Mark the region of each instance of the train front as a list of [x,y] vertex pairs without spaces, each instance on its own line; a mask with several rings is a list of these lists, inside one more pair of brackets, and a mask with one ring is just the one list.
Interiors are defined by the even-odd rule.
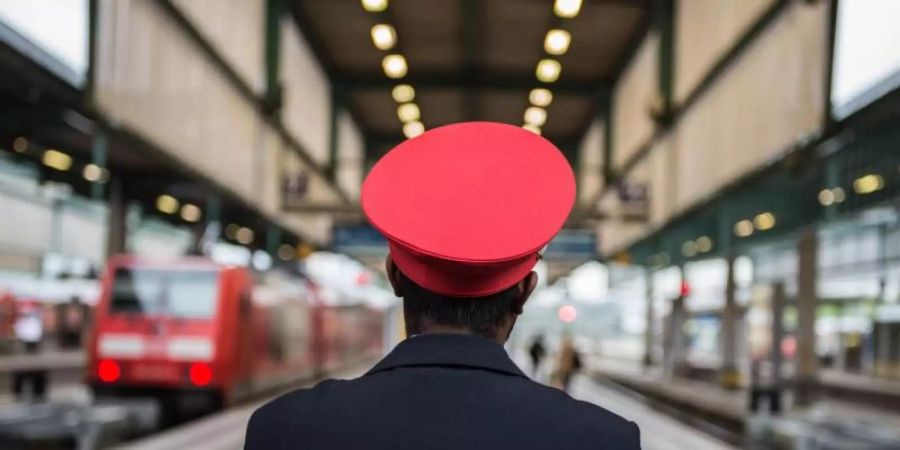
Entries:
[[126,257],[112,259],[103,281],[101,298],[97,310],[97,319],[88,358],[87,381],[97,397],[145,397],[160,400],[164,415],[207,411],[220,408],[225,400],[224,393],[234,378],[233,367],[227,367],[224,356],[230,346],[225,334],[229,320],[236,321],[235,314],[228,314],[232,309],[231,300],[242,296],[234,294],[243,290],[241,271],[222,267],[201,259],[192,259],[163,263],[148,262]]

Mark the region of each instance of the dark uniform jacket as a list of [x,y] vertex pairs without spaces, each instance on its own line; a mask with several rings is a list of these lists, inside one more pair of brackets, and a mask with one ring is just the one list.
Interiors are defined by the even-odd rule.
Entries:
[[527,378],[510,359],[502,346],[483,338],[469,335],[436,334],[415,336],[404,341],[364,376],[350,381],[329,380],[309,389],[298,390],[271,401],[254,412],[248,424],[245,449],[256,450],[296,449],[425,450],[450,450],[611,449],[631,450],[640,448],[638,426],[598,406],[573,399],[561,390],[544,386]]

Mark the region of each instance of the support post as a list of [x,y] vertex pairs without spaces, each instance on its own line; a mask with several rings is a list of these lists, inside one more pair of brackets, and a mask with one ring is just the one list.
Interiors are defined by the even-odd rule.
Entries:
[[127,222],[127,205],[124,193],[124,179],[120,176],[115,176],[110,178],[109,186],[107,230],[107,256],[126,252]]
[[646,270],[645,282],[646,321],[643,365],[646,369],[653,365],[653,352],[655,337],[655,314],[653,302],[654,295],[653,290],[653,271],[649,266]]
[[[95,135],[92,146],[92,163],[106,171],[108,149],[106,134],[102,130],[98,130]],[[95,200],[101,200],[104,196],[104,182],[93,181],[91,185],[91,197]]]
[[797,309],[797,331],[796,335],[797,345],[795,368],[795,404],[802,407],[810,404],[812,400],[812,395],[817,383],[817,359],[815,351],[816,343],[815,323],[816,319],[817,295],[816,289],[817,275],[817,236],[815,228],[808,228],[801,233],[797,249],[798,256]]
[[740,384],[740,376],[737,363],[737,349],[738,307],[736,300],[736,289],[734,273],[735,267],[735,258],[732,254],[726,258],[727,263],[726,282],[724,295],[725,301],[722,312],[720,328],[721,344],[721,356],[720,383],[724,388],[733,390],[738,388]]

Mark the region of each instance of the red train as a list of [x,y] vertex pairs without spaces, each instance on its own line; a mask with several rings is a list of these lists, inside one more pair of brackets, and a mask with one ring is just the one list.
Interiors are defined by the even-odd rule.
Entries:
[[324,306],[321,301],[318,287],[309,280],[273,283],[257,283],[245,268],[218,265],[203,258],[187,258],[176,261],[154,262],[126,256],[111,258],[102,281],[101,296],[97,305],[95,327],[89,342],[87,382],[98,397],[154,397],[161,401],[164,415],[172,416],[218,409],[255,394],[285,386],[315,373],[377,356],[383,349],[383,313],[363,306]]

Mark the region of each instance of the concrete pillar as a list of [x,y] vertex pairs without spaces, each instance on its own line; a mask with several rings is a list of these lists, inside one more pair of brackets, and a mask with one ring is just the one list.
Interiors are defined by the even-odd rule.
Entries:
[[734,276],[735,256],[728,256],[727,263],[726,282],[724,296],[725,301],[723,306],[720,325],[720,346],[721,357],[720,382],[722,386],[728,389],[737,389],[740,383],[737,358],[738,305],[736,303],[736,288]]
[[645,272],[645,291],[646,313],[645,312],[646,323],[643,364],[645,368],[652,366],[653,362],[653,352],[655,337],[655,314],[653,302],[654,293],[653,292],[653,273],[652,269],[648,268]]
[[126,243],[127,229],[126,231],[127,206],[124,193],[123,180],[119,175],[111,178],[108,184],[109,194],[108,198],[107,243],[106,252],[108,256],[126,252]]
[[783,313],[786,302],[786,296],[783,282],[779,282],[773,285],[771,302],[770,306],[771,310],[771,332],[772,340],[770,353],[771,367],[771,383],[773,387],[780,388],[782,378],[783,356],[781,345],[785,335],[783,323]]
[[891,343],[890,328],[886,322],[876,328],[877,352],[874,363],[874,375],[884,377],[889,375],[890,368],[892,367],[891,360]]
[[671,332],[670,347],[668,350],[668,356],[669,366],[667,372],[670,375],[675,375],[679,376],[684,374],[686,366],[686,339],[684,333],[684,327],[686,316],[685,299],[682,295],[673,300],[670,318],[670,334]]
[[[667,346],[664,350],[664,359],[666,362],[665,373],[670,376],[675,375],[683,375],[686,367],[685,359],[686,347],[686,338],[684,334],[684,325],[686,318],[685,297],[680,294],[672,302],[671,310],[668,321]],[[681,284],[684,280],[684,272],[682,266],[681,271]]]
[[806,406],[811,402],[813,391],[817,383],[817,368],[815,323],[816,319],[817,295],[816,289],[817,279],[817,235],[815,229],[810,228],[803,231],[799,239],[797,251],[798,255],[797,306],[797,348],[795,364],[795,405],[800,406]]

